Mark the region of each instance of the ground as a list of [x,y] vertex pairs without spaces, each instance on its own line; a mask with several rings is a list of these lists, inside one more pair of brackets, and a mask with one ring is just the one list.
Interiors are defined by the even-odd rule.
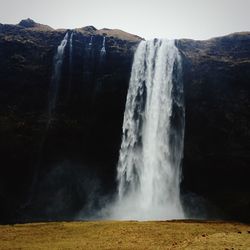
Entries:
[[17,225],[8,225],[0,226],[0,249],[85,249],[180,249],[224,249],[250,249],[250,225],[217,221],[218,222],[206,221],[178,221],[144,222],[128,221],[124,222],[112,221],[100,221],[96,222],[65,222],[37,223]]

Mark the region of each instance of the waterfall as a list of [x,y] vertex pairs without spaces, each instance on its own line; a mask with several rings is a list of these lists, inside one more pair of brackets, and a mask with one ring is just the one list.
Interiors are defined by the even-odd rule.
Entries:
[[72,32],[70,38],[70,42],[69,57],[69,61],[70,69],[72,72],[72,66],[73,52],[73,40],[74,32]]
[[93,40],[93,36],[91,36],[89,44],[89,48],[93,47],[92,46]]
[[127,97],[123,126],[123,134],[122,141],[117,169],[118,189],[118,199],[112,210],[112,218],[116,219],[155,220],[184,218],[184,214],[180,200],[180,192],[179,188],[181,171],[181,163],[183,155],[184,121],[184,112],[183,89],[181,78],[181,58],[173,40],[155,40],[149,41],[142,41],[137,48],[134,59]]
[[67,100],[69,100],[71,93],[71,85],[72,81],[73,65],[73,43],[74,31],[73,31],[70,36],[69,45],[69,80],[68,85]]
[[52,116],[52,115],[55,110],[57,98],[61,76],[61,72],[64,56],[64,51],[68,41],[68,34],[67,32],[57,49],[57,52],[54,58],[53,72],[51,82],[49,94],[49,117],[51,120]]
[[106,55],[106,50],[105,46],[106,42],[106,38],[104,35],[103,40],[101,52],[101,58]]
[[29,192],[27,200],[23,205],[22,208],[29,206],[33,199],[34,194],[36,189],[39,172],[39,170],[42,159],[43,152],[43,148],[45,143],[48,130],[51,123],[52,116],[55,109],[57,96],[58,94],[59,85],[61,74],[61,69],[63,61],[64,51],[66,45],[67,45],[68,38],[68,34],[67,32],[57,49],[57,51],[54,57],[53,70],[50,87],[49,92],[49,101],[48,120],[46,125],[46,129],[43,135],[39,146],[37,162],[34,166],[34,174]]

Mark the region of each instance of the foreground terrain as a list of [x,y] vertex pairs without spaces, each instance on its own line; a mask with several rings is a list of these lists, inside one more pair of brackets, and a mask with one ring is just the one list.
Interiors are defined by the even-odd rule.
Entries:
[[103,221],[99,222],[66,222],[38,223],[18,225],[10,226],[11,225],[0,226],[0,249],[250,249],[250,225],[237,223],[200,221],[172,221],[150,222],[144,222],[128,221],[124,222],[110,221]]

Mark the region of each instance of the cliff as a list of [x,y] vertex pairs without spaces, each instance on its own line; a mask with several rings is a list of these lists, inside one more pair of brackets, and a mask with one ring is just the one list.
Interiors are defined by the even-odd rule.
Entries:
[[[71,219],[83,209],[87,212],[86,204],[92,201],[92,206],[97,208],[102,205],[105,195],[114,193],[116,186],[116,167],[121,139],[121,133],[126,97],[134,51],[142,38],[119,30],[104,29],[100,30],[90,26],[74,30],[72,65],[69,60],[70,46],[66,45],[56,109],[52,121],[48,127],[48,96],[53,68],[53,59],[59,45],[65,34],[72,30],[56,30],[28,19],[21,22],[17,25],[0,25],[0,139],[1,164],[0,187],[0,221],[59,219]],[[250,197],[250,189],[248,183],[250,156],[250,93],[249,89],[250,73],[250,33],[245,32],[203,41],[188,40],[184,39],[175,42],[183,57],[183,73],[186,110],[185,149],[183,164],[183,180],[182,184],[183,202],[187,202],[190,192],[196,194],[215,206],[228,218],[249,221]],[[104,58],[99,57],[104,35],[106,39],[106,54]],[[198,205],[195,202],[188,207]]]
[[250,197],[248,179],[250,172],[249,166],[250,160],[249,154],[250,150],[249,124],[250,118],[250,93],[249,89],[250,71],[250,32],[237,33],[226,36],[203,41],[182,40],[178,41],[178,47],[182,51],[184,64],[183,64],[186,111],[186,119],[184,165],[183,173],[184,175],[183,185],[187,185],[188,189],[200,194],[221,208],[226,214],[230,214],[231,218],[236,219],[249,218],[248,213],[250,206]]

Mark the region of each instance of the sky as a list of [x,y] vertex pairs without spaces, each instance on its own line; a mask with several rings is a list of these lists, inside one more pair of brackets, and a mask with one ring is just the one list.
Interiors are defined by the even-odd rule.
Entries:
[[0,23],[16,24],[23,19],[30,18],[39,23],[46,24],[54,28],[79,28],[85,26],[92,25],[99,29],[104,28],[117,28],[142,37],[147,39],[158,38],[180,38],[207,39],[213,37],[220,36],[235,32],[246,31],[250,31],[250,0],[87,0],[0,0]]

